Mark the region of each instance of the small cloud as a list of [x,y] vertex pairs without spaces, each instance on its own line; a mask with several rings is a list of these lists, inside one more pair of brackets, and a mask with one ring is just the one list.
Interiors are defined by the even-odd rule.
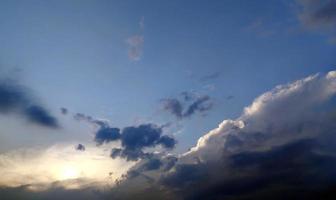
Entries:
[[75,148],[76,150],[81,151],[85,151],[85,146],[82,144],[78,144]]
[[163,99],[161,100],[162,104],[164,110],[175,116],[176,118],[181,119],[190,117],[196,113],[198,112],[204,114],[204,113],[212,108],[213,104],[210,97],[206,95],[202,96],[197,96],[191,93],[187,92],[181,92],[182,100],[175,98],[169,98]]
[[134,35],[127,39],[127,41],[126,41],[129,46],[128,56],[130,60],[135,61],[139,61],[142,55],[144,40],[144,39],[143,35]]
[[144,29],[144,18],[143,16],[140,20],[139,24],[141,33],[140,34],[136,34],[128,38],[127,37],[126,43],[127,43],[129,47],[128,54],[129,59],[133,61],[139,61],[141,58],[143,54],[144,37],[143,33]]
[[61,108],[60,109],[61,113],[64,115],[66,115],[68,113],[68,109],[63,107]]

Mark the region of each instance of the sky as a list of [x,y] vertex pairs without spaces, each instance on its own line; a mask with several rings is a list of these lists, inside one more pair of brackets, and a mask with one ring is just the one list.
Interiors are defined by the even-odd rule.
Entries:
[[[322,180],[326,173],[336,180],[336,176],[314,161],[322,160],[330,166],[336,164],[331,143],[333,137],[336,87],[335,78],[336,54],[336,0],[258,0],[251,1],[231,0],[211,1],[199,0],[145,1],[126,0],[120,1],[66,0],[50,1],[36,0],[1,0],[0,5],[0,172],[7,175],[0,178],[0,197],[23,199],[51,198],[52,194],[65,195],[65,199],[83,199],[79,191],[90,199],[133,199],[131,195],[151,191],[142,198],[197,199],[193,194],[193,188],[198,188],[200,196],[216,199],[226,197],[239,198],[231,191],[242,191],[240,198],[252,198],[250,190],[267,191],[259,195],[269,195],[269,190],[280,192],[289,188],[290,180],[279,183],[276,189],[260,184],[260,188],[250,189],[229,187],[231,179],[236,185],[250,183],[248,179],[241,180],[249,170],[250,164],[259,166],[252,173],[253,181],[262,182],[276,175],[270,170],[260,176],[267,166],[286,161],[282,166],[294,169],[288,173],[279,167],[274,169],[281,176],[290,177],[300,165],[291,163],[291,153],[302,158],[304,168],[302,177],[312,176],[328,188],[336,184],[333,180]],[[320,154],[305,154],[299,150],[312,148],[318,145]],[[265,164],[264,159],[273,154],[284,156],[271,161]],[[316,188],[306,182],[314,181],[302,180],[301,189]],[[215,180],[204,180],[204,173],[208,177],[219,177]],[[224,169],[233,173],[215,175]],[[234,168],[241,170],[241,176],[231,177],[238,172]],[[316,169],[314,176],[308,173],[311,168]],[[104,192],[106,187],[112,188],[110,192]],[[153,187],[153,182],[164,187]],[[148,185],[145,189],[138,185]]]

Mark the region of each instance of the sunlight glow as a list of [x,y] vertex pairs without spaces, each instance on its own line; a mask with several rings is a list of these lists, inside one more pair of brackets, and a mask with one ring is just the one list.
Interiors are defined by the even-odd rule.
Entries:
[[59,173],[59,180],[64,180],[75,179],[80,177],[80,173],[78,169],[76,167],[72,166],[65,166],[63,167],[62,167]]

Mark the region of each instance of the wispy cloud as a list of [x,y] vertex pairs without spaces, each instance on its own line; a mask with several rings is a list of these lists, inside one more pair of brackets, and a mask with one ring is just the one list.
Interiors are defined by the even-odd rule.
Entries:
[[127,43],[129,47],[128,52],[128,58],[133,61],[139,61],[142,57],[143,53],[144,37],[143,33],[144,31],[144,18],[143,16],[140,20],[139,24],[140,32],[139,34],[136,34],[127,38],[126,43]]
[[213,104],[210,97],[207,95],[197,95],[192,93],[186,92],[182,92],[181,95],[182,99],[174,98],[170,98],[162,99],[161,101],[163,109],[164,110],[175,116],[176,118],[181,119],[190,117],[198,112],[203,114],[207,111],[208,111],[212,108]]
[[15,113],[23,116],[29,121],[35,124],[51,128],[58,128],[59,126],[57,119],[48,112],[47,109],[35,101],[33,95],[30,94],[30,90],[23,86],[19,84],[9,80],[2,80],[0,83],[0,114]]

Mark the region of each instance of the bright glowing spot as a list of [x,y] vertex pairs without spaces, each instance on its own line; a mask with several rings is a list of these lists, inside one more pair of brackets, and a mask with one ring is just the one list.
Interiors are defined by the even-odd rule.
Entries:
[[79,173],[78,169],[77,169],[73,166],[63,166],[65,167],[61,168],[59,175],[59,180],[63,180],[74,179],[79,178],[80,173]]

